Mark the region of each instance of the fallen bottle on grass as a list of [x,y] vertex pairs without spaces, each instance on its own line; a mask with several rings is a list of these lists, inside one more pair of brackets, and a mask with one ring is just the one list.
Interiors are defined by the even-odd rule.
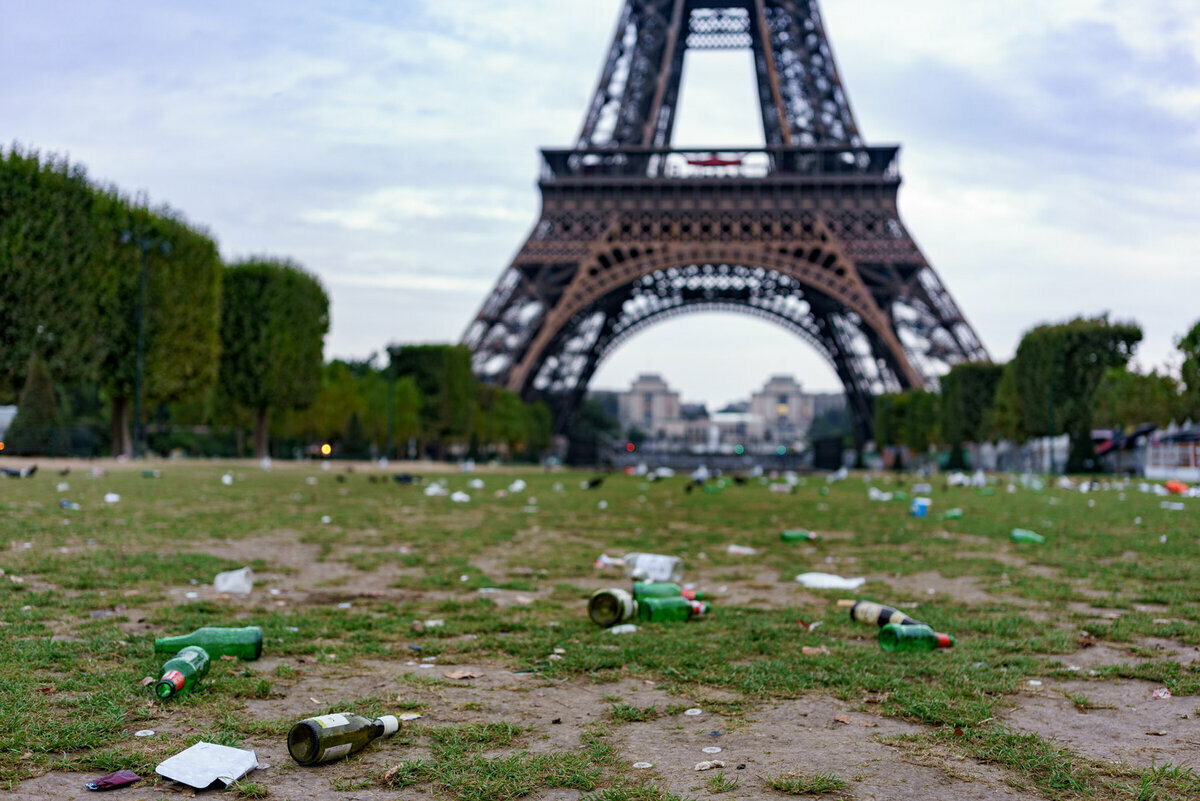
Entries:
[[651,622],[681,622],[710,613],[711,607],[708,602],[691,600],[679,596],[677,597],[650,597],[637,602],[637,615],[640,620]]
[[227,655],[234,656],[247,661],[259,658],[262,651],[263,634],[259,626],[248,626],[237,628],[213,627],[202,627],[189,634],[170,637],[156,638],[154,642],[154,653],[173,654],[188,646],[198,646],[204,649],[212,660]]
[[1045,542],[1045,538],[1041,535],[1029,530],[1017,528],[1012,530],[1011,535],[1011,539],[1016,542],[1033,543],[1040,544]]
[[674,582],[652,582],[634,581],[632,595],[635,600],[652,597],[673,597],[680,596],[690,600],[705,600],[705,592],[693,589],[687,589]]
[[617,588],[595,590],[589,599],[588,613],[591,620],[598,625],[604,627],[611,627],[634,619],[636,615],[637,605],[631,593],[625,590]]
[[294,725],[288,733],[287,744],[289,752],[297,763],[307,766],[335,760],[360,751],[377,738],[393,735],[399,728],[398,718],[390,714],[372,720],[355,714],[331,714],[305,719]]
[[197,683],[206,676],[210,663],[209,654],[200,646],[186,646],[163,665],[161,677],[155,685],[154,692],[159,699],[166,700],[193,689]]
[[657,582],[670,581],[677,582],[682,579],[682,560],[678,557],[659,554],[633,552],[619,558],[601,554],[595,562],[595,567],[622,566],[627,576],[635,580]]
[[951,635],[936,632],[928,626],[917,624],[902,625],[890,623],[880,629],[878,639],[881,649],[887,652],[912,652],[931,651],[954,646],[954,640]]
[[880,627],[890,624],[905,625],[923,625],[905,613],[890,607],[875,602],[864,600],[839,600],[837,606],[849,608],[850,618],[855,621]]

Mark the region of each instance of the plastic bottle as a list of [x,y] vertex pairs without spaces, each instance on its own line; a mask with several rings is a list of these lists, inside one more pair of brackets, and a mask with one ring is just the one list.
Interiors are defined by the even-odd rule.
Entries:
[[705,600],[705,592],[696,590],[683,588],[678,584],[671,582],[646,582],[634,581],[632,594],[635,601],[651,597],[671,597],[680,596],[692,600]]
[[780,539],[785,542],[808,541],[815,541],[821,538],[817,533],[801,529],[781,531]]
[[889,623],[880,629],[878,639],[881,648],[887,652],[907,652],[930,651],[954,646],[954,640],[951,635],[935,632],[930,627],[923,625],[899,625]]
[[619,588],[609,588],[595,591],[589,599],[588,612],[590,619],[596,624],[606,628],[632,620],[636,616],[637,605],[631,593]]
[[332,714],[305,719],[294,725],[288,733],[287,744],[289,752],[296,762],[306,766],[332,761],[357,752],[376,739],[393,734],[398,730],[399,722],[397,716],[385,715],[373,720],[354,714]]
[[225,655],[235,656],[247,661],[259,658],[261,654],[263,637],[261,628],[254,626],[237,628],[202,627],[189,634],[170,637],[156,638],[154,642],[154,652],[166,654],[177,653],[181,648],[193,645],[202,647],[213,660]]
[[682,622],[709,612],[711,607],[707,602],[689,600],[681,597],[651,598],[646,598],[637,603],[637,614],[639,619],[649,622]]
[[952,508],[943,513],[942,518],[944,520],[953,520],[962,519],[963,515],[963,510],[960,508]]
[[657,554],[635,552],[627,554],[619,559],[602,554],[595,563],[599,567],[621,564],[627,575],[635,580],[658,582],[680,582],[683,574],[682,561],[679,557]]
[[1033,531],[1018,528],[1012,530],[1011,539],[1017,542],[1032,543],[1036,543],[1040,544],[1045,542],[1045,538]]
[[954,638],[950,635],[933,631],[931,627],[918,623],[900,624],[890,623],[880,628],[878,640],[882,649],[889,652],[900,651],[927,651],[954,646]]
[[210,662],[209,654],[200,646],[186,646],[163,665],[161,678],[155,685],[154,692],[159,699],[166,700],[178,694],[189,691],[207,674]]
[[891,624],[904,625],[923,625],[905,613],[872,601],[861,600],[853,602],[849,610],[851,619],[858,622],[881,627]]

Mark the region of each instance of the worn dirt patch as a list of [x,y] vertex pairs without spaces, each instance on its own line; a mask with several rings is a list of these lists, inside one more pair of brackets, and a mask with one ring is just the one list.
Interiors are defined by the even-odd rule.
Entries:
[[[1159,685],[1143,681],[1119,680],[1100,682],[1075,681],[1065,682],[1045,679],[1040,687],[1029,689],[1016,697],[1017,707],[1000,716],[1009,726],[1038,734],[1086,756],[1105,762],[1123,762],[1140,769],[1167,763],[1190,767],[1200,766],[1200,718],[1197,714],[1197,700],[1192,697],[1153,698],[1152,693]],[[1082,696],[1097,707],[1080,712],[1070,700],[1069,696]]]

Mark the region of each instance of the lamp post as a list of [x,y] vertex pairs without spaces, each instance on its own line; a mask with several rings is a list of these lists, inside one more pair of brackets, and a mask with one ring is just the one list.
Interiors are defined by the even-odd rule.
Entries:
[[134,229],[126,229],[121,232],[119,241],[123,244],[133,244],[139,249],[141,258],[139,298],[137,308],[137,335],[135,369],[133,452],[134,459],[141,456],[142,440],[142,411],[145,313],[148,270],[148,254],[152,249],[168,255],[171,248],[170,243],[153,232],[146,232]]

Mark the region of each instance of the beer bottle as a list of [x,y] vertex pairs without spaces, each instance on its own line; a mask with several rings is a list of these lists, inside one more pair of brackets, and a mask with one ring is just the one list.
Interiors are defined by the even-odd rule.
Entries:
[[649,597],[638,601],[636,606],[639,619],[649,622],[679,622],[686,621],[693,617],[704,615],[710,611],[710,606],[707,602],[690,600],[680,596],[676,597]]
[[852,602],[850,606],[850,616],[852,620],[871,625],[884,626],[890,623],[901,625],[922,625],[917,621],[901,611],[870,601],[861,600]]
[[802,529],[794,529],[781,531],[780,539],[785,542],[806,541],[815,541],[821,538],[817,533]]
[[879,644],[884,651],[897,652],[930,651],[954,646],[954,640],[951,635],[934,632],[930,627],[923,625],[899,625],[890,623],[881,628],[879,634]]
[[1011,535],[1012,540],[1017,542],[1032,543],[1045,543],[1045,537],[1032,531],[1018,528],[1012,530]]
[[637,604],[631,594],[623,589],[614,588],[596,590],[589,599],[588,608],[588,614],[592,621],[603,627],[609,627],[626,622],[634,618],[636,614]]
[[187,646],[198,646],[203,648],[213,660],[225,655],[236,656],[243,660],[255,660],[261,655],[263,637],[261,628],[256,626],[248,626],[240,628],[202,627],[189,634],[170,637],[156,638],[154,642],[154,653],[172,654]]
[[287,742],[289,752],[297,763],[307,766],[335,760],[359,751],[375,739],[393,734],[398,730],[399,722],[397,716],[385,715],[373,720],[354,714],[331,714],[306,719],[295,724],[289,732]]
[[208,672],[210,661],[209,654],[200,646],[186,646],[163,665],[161,678],[155,685],[155,694],[160,699],[165,700],[183,692],[191,690]]
[[650,597],[668,597],[681,596],[690,600],[705,600],[705,592],[689,589],[684,589],[678,584],[671,582],[644,582],[638,581],[633,583],[633,599],[638,600]]

